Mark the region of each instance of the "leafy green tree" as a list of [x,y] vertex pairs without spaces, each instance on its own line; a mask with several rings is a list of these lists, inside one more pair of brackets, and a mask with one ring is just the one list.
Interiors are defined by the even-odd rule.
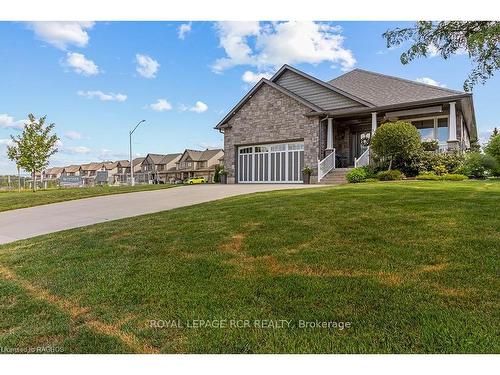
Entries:
[[400,57],[402,63],[406,64],[419,57],[427,57],[430,53],[435,53],[446,59],[454,54],[465,51],[474,62],[474,66],[463,86],[465,91],[471,91],[475,84],[479,82],[483,83],[492,76],[500,67],[500,22],[494,21],[443,21],[439,22],[425,21],[420,21],[409,27],[389,30],[382,34],[387,42],[387,47],[398,47],[409,39],[412,44]]
[[421,151],[420,135],[417,129],[411,123],[403,121],[398,121],[394,122],[388,122],[381,125],[375,132],[371,141],[371,148],[378,157],[389,159],[388,171],[392,168],[393,161],[399,164],[403,164],[407,161],[410,161],[415,155]]
[[51,133],[55,126],[53,122],[45,127],[46,115],[37,120],[33,114],[28,114],[29,122],[25,124],[22,134],[15,137],[11,136],[13,144],[8,150],[8,157],[15,156],[17,166],[31,173],[33,180],[33,191],[36,190],[35,178],[36,174],[40,172],[47,167],[50,157],[58,151],[56,144],[59,138],[54,134]]
[[492,170],[492,174],[496,176],[500,176],[500,134],[497,132],[493,132],[487,144],[484,149],[484,150],[486,154],[491,156],[492,157],[496,160],[496,165]]
[[18,147],[14,146],[7,146],[7,155],[8,159],[14,162],[15,162],[17,170],[18,178],[18,190],[20,193],[21,189],[21,185],[20,166],[20,160],[21,158],[20,153]]

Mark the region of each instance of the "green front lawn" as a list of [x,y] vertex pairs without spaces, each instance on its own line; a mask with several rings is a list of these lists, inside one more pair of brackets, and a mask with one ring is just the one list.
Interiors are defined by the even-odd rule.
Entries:
[[132,192],[141,191],[155,190],[159,189],[170,188],[177,185],[163,184],[149,185],[123,186],[102,186],[79,188],[63,188],[40,190],[35,192],[29,191],[0,191],[0,212],[10,210],[35,206],[46,204],[91,197]]
[[[170,211],[100,224],[0,246],[0,347],[21,350],[32,347],[49,346],[68,352],[273,353],[496,353],[500,350],[499,250],[500,236],[500,182],[408,182],[364,184],[252,194]],[[199,320],[238,320],[243,326],[248,319],[250,327],[192,328]],[[299,320],[351,322],[351,328],[299,328]],[[167,321],[179,319],[183,328],[166,328]],[[266,320],[290,320],[290,327],[278,322],[273,329]]]

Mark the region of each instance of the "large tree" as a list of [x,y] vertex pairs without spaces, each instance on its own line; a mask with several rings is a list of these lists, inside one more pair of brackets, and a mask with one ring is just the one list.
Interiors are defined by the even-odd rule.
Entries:
[[33,181],[33,191],[37,190],[35,181],[36,173],[42,172],[43,169],[47,167],[50,157],[58,151],[56,146],[58,139],[57,135],[51,133],[55,126],[54,122],[45,126],[46,116],[41,117],[37,120],[33,114],[28,115],[29,122],[25,124],[22,134],[15,137],[11,136],[13,145],[8,148],[8,158],[15,157],[16,165],[21,168],[31,173]]
[[401,56],[401,63],[406,64],[419,57],[426,57],[431,54],[438,54],[445,59],[457,53],[467,53],[474,63],[474,66],[463,86],[465,91],[470,91],[477,82],[483,83],[492,76],[500,67],[500,22],[490,21],[444,21],[440,22],[420,21],[409,27],[386,31],[383,35],[387,42],[387,47],[397,47],[409,40],[412,44],[407,51],[403,52]]

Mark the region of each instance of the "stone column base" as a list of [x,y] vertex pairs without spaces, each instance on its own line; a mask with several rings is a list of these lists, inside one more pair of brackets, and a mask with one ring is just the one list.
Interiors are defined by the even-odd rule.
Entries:
[[448,151],[460,150],[459,149],[459,141],[457,140],[455,141],[447,141],[448,147]]

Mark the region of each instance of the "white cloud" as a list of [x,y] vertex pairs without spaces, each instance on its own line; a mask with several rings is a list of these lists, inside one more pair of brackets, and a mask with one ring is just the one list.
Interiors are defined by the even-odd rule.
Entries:
[[184,40],[187,34],[191,32],[192,24],[192,22],[188,22],[190,23],[181,24],[178,29],[178,38],[182,40]]
[[91,149],[87,147],[83,146],[77,146],[73,147],[65,147],[61,149],[61,152],[69,154],[89,154],[91,151]]
[[89,99],[97,98],[102,101],[112,101],[123,102],[127,99],[127,95],[119,93],[115,94],[116,93],[105,93],[101,91],[97,90],[91,91],[83,91],[81,90],[76,93],[80,96],[81,96],[85,97]]
[[423,77],[415,79],[416,82],[423,83],[429,85],[440,87],[446,87],[446,85],[438,82],[431,78],[427,77]]
[[172,109],[172,105],[165,99],[158,99],[157,102],[149,105],[150,108],[156,111],[162,112],[163,111],[167,111]]
[[82,139],[82,134],[76,131],[69,131],[64,134],[65,137],[71,140],[77,140]]
[[142,76],[146,78],[155,78],[160,64],[155,60],[148,55],[136,54],[136,58],[137,66],[136,71]]
[[126,153],[120,152],[114,152],[110,149],[102,148],[97,155],[97,158],[101,160],[111,160],[124,159],[128,159],[129,157],[130,156]]
[[268,79],[272,77],[272,73],[255,73],[251,71],[245,71],[243,75],[242,76],[242,80],[246,83],[250,84],[254,84],[261,80],[263,78]]
[[86,47],[89,41],[89,36],[86,30],[90,30],[94,26],[94,22],[43,22],[30,22],[29,26],[38,38],[60,49],[66,49],[70,44],[78,47]]
[[86,58],[83,54],[74,52],[67,52],[66,59],[63,64],[64,66],[72,68],[74,72],[87,76],[95,75],[99,74],[99,68],[93,61]]
[[202,113],[208,110],[208,105],[201,101],[197,101],[194,106],[188,107],[190,106],[180,105],[179,109],[182,111],[189,111],[198,113]]
[[197,101],[193,107],[189,108],[189,112],[190,111],[198,113],[202,113],[208,110],[208,106],[204,102],[198,101]]
[[28,121],[26,120],[17,120],[17,121],[11,116],[7,114],[0,114],[0,127],[3,128],[7,128],[16,129],[20,130],[24,128],[24,123]]
[[308,21],[301,22],[295,21],[264,23],[253,22],[241,22],[231,21],[216,23],[220,46],[224,49],[226,56],[216,60],[212,67],[213,71],[219,73],[229,68],[240,65],[248,65],[263,69],[276,68],[286,63],[291,64],[307,63],[316,64],[327,62],[340,65],[343,70],[347,70],[353,67],[356,62],[352,51],[343,47],[344,38],[339,27],[324,23]]

